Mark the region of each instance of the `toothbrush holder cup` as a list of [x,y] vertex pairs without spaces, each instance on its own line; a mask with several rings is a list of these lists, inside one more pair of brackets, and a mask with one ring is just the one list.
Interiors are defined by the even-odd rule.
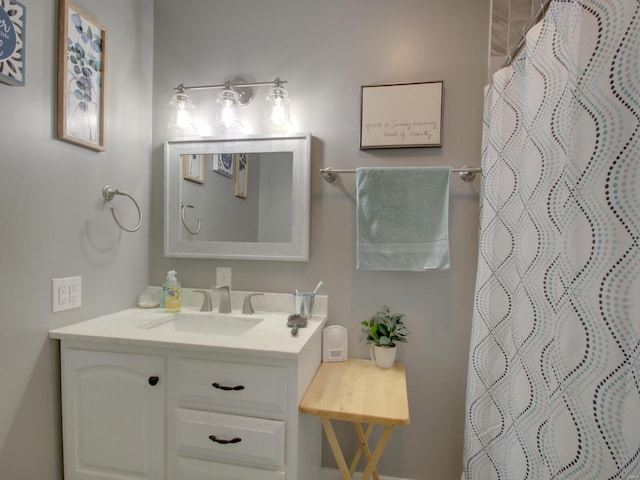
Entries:
[[293,294],[294,302],[294,313],[302,316],[307,319],[312,317],[313,313],[314,303],[315,294],[311,292],[296,292]]

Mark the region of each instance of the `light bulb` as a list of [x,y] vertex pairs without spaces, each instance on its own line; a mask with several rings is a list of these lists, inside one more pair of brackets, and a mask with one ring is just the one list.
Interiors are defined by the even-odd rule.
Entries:
[[291,126],[289,106],[290,102],[287,91],[279,84],[271,89],[266,99],[267,106],[265,111],[264,122],[268,125],[276,127]]
[[177,118],[176,122],[178,127],[182,130],[184,130],[188,129],[190,124],[191,124],[190,119],[190,114],[183,108],[178,108],[176,114],[177,112]]
[[240,104],[239,99],[239,94],[231,88],[226,88],[219,93],[217,101],[217,112],[216,119],[224,128],[230,128],[235,126],[242,127],[242,123],[239,118],[238,108]]
[[222,107],[220,115],[220,122],[224,127],[229,128],[234,124],[235,120],[235,115],[231,107],[227,105]]
[[170,120],[168,126],[171,129],[186,133],[194,133],[196,129],[193,123],[193,114],[195,107],[184,90],[179,90],[172,98],[170,103],[171,111]]
[[276,125],[281,126],[286,119],[286,114],[285,110],[281,104],[275,104],[272,109],[271,120],[275,126]]

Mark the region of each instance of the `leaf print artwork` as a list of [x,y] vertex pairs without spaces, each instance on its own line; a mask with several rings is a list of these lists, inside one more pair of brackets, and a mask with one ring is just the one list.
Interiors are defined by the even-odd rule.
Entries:
[[59,96],[60,108],[59,137],[67,141],[100,151],[104,151],[104,87],[106,31],[96,21],[66,0],[60,0],[62,8],[66,8],[66,12],[62,17],[60,48],[60,87]]

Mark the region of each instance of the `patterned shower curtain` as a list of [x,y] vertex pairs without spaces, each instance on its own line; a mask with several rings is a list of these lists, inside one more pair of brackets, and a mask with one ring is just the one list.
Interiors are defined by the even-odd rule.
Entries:
[[640,479],[640,0],[554,0],[543,21],[528,32],[525,50],[514,64],[496,73],[485,94],[480,245],[467,390],[464,454],[464,473],[467,480]]

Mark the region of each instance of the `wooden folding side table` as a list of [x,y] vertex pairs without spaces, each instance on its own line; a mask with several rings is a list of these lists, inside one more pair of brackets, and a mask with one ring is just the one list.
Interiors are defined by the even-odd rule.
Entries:
[[[396,362],[392,368],[384,369],[377,367],[369,360],[350,359],[344,362],[322,363],[313,381],[300,404],[299,411],[320,417],[327,437],[343,480],[351,480],[363,453],[368,461],[362,475],[362,480],[368,480],[373,475],[374,480],[379,480],[376,467],[394,428],[399,425],[409,424],[409,413],[405,369],[404,365]],[[353,423],[360,445],[349,467],[348,467],[336,436],[331,420],[349,421]],[[385,428],[373,453],[367,443],[375,425],[380,425]]]

